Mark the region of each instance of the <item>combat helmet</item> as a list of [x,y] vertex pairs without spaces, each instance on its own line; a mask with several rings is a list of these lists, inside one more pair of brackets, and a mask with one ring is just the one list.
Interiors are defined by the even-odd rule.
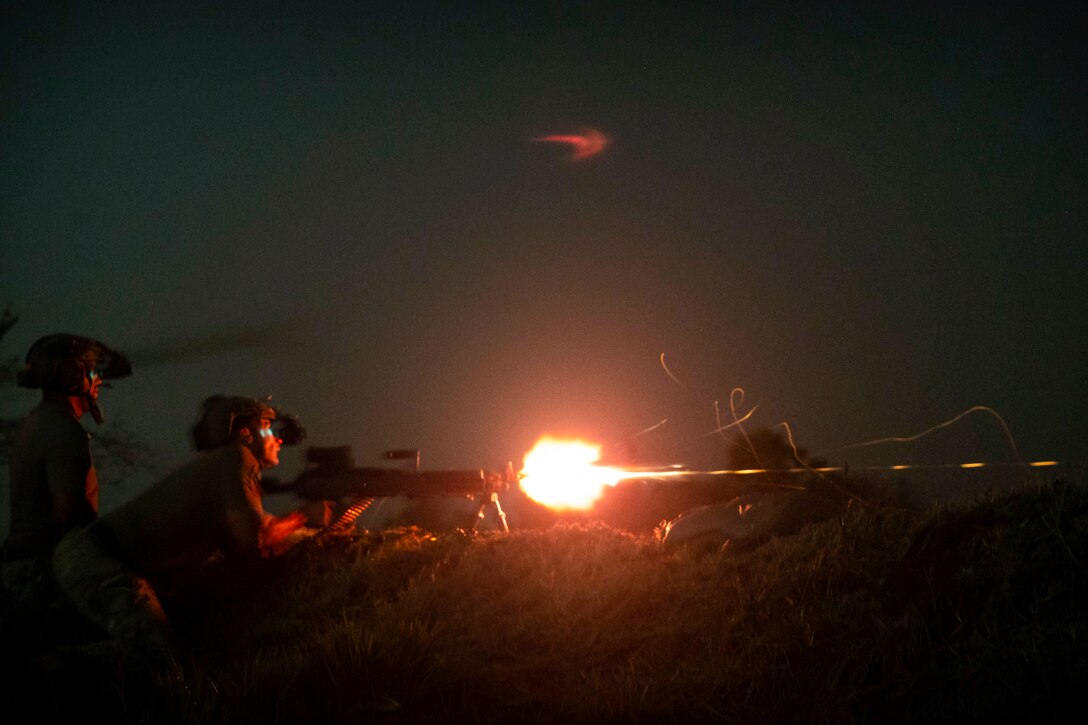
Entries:
[[[16,382],[20,387],[32,389],[40,388],[44,389],[56,386],[58,369],[61,363],[67,360],[74,361],[82,368],[85,378],[94,372],[105,380],[121,378],[131,375],[131,364],[125,356],[97,340],[87,337],[63,333],[46,335],[34,342],[27,353],[24,368],[17,373]],[[70,386],[63,389],[67,394],[78,394],[83,390]]]
[[97,400],[92,393],[92,380],[96,375],[105,381],[130,376],[132,371],[130,362],[125,356],[97,340],[82,336],[63,333],[56,333],[38,339],[31,347],[26,355],[24,367],[16,373],[16,384],[22,388],[58,391],[68,396],[84,396],[89,410],[97,424],[103,423],[103,415]]
[[236,419],[255,417],[259,419],[272,421],[276,419],[276,410],[269,405],[258,400],[241,396],[232,396],[217,394],[205,399],[202,404],[200,417],[191,430],[191,441],[195,449],[199,451],[211,450],[228,442],[231,438]]

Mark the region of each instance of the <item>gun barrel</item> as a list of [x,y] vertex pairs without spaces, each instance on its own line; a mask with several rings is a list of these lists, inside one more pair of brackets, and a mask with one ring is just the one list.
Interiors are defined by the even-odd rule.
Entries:
[[349,496],[357,497],[420,496],[494,493],[508,488],[504,477],[479,469],[438,471],[407,471],[377,468],[348,468],[333,470],[317,467],[303,472],[296,480],[292,489],[301,498],[313,500],[334,500]]

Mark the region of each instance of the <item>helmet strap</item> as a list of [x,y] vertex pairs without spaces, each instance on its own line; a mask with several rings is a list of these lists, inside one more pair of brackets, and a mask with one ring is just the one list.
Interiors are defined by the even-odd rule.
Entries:
[[86,399],[89,405],[89,411],[97,425],[101,425],[104,419],[102,411],[97,401],[92,398],[88,395]]

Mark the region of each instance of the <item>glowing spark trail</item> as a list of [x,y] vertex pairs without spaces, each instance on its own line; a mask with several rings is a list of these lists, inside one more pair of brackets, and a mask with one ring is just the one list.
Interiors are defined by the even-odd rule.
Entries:
[[561,135],[550,135],[531,139],[532,141],[565,144],[570,146],[573,152],[571,159],[575,161],[587,159],[599,154],[611,143],[611,139],[596,129],[588,129],[581,134]]
[[933,432],[951,425],[970,414],[976,412],[986,412],[993,416],[998,422],[1002,429],[1016,459],[1022,465],[1026,465],[1021,456],[1008,426],[1002,417],[990,407],[979,405],[968,409],[948,420],[932,427],[915,435],[907,437],[888,437],[846,446],[842,450],[866,447],[888,442],[901,443],[915,441]]
[[653,425],[633,435],[641,436],[653,431],[668,422],[668,418],[665,418]]
[[714,401],[714,407],[716,419],[718,426],[715,430],[709,432],[703,435],[709,436],[722,434],[723,440],[729,441],[724,436],[723,432],[733,427],[740,427],[741,424],[749,419],[754,413],[758,406],[755,406],[743,416],[730,423],[722,425],[721,420],[720,411],[718,401]]
[[684,388],[683,383],[681,383],[671,371],[668,367],[665,362],[665,354],[663,351],[660,356],[660,363],[667,376],[677,384]]

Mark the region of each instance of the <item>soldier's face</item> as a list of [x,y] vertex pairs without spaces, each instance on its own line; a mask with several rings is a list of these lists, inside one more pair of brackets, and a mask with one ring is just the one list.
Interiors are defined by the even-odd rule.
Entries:
[[58,363],[56,374],[56,381],[60,388],[70,395],[84,395],[92,399],[97,400],[103,381],[93,361],[66,359]]
[[273,432],[271,426],[271,421],[267,419],[261,419],[257,428],[252,446],[252,450],[263,468],[278,465],[279,461],[278,457],[282,442]]
[[92,369],[88,374],[88,382],[89,388],[87,394],[92,399],[97,400],[99,396],[99,392],[103,382],[102,378],[97,369]]

